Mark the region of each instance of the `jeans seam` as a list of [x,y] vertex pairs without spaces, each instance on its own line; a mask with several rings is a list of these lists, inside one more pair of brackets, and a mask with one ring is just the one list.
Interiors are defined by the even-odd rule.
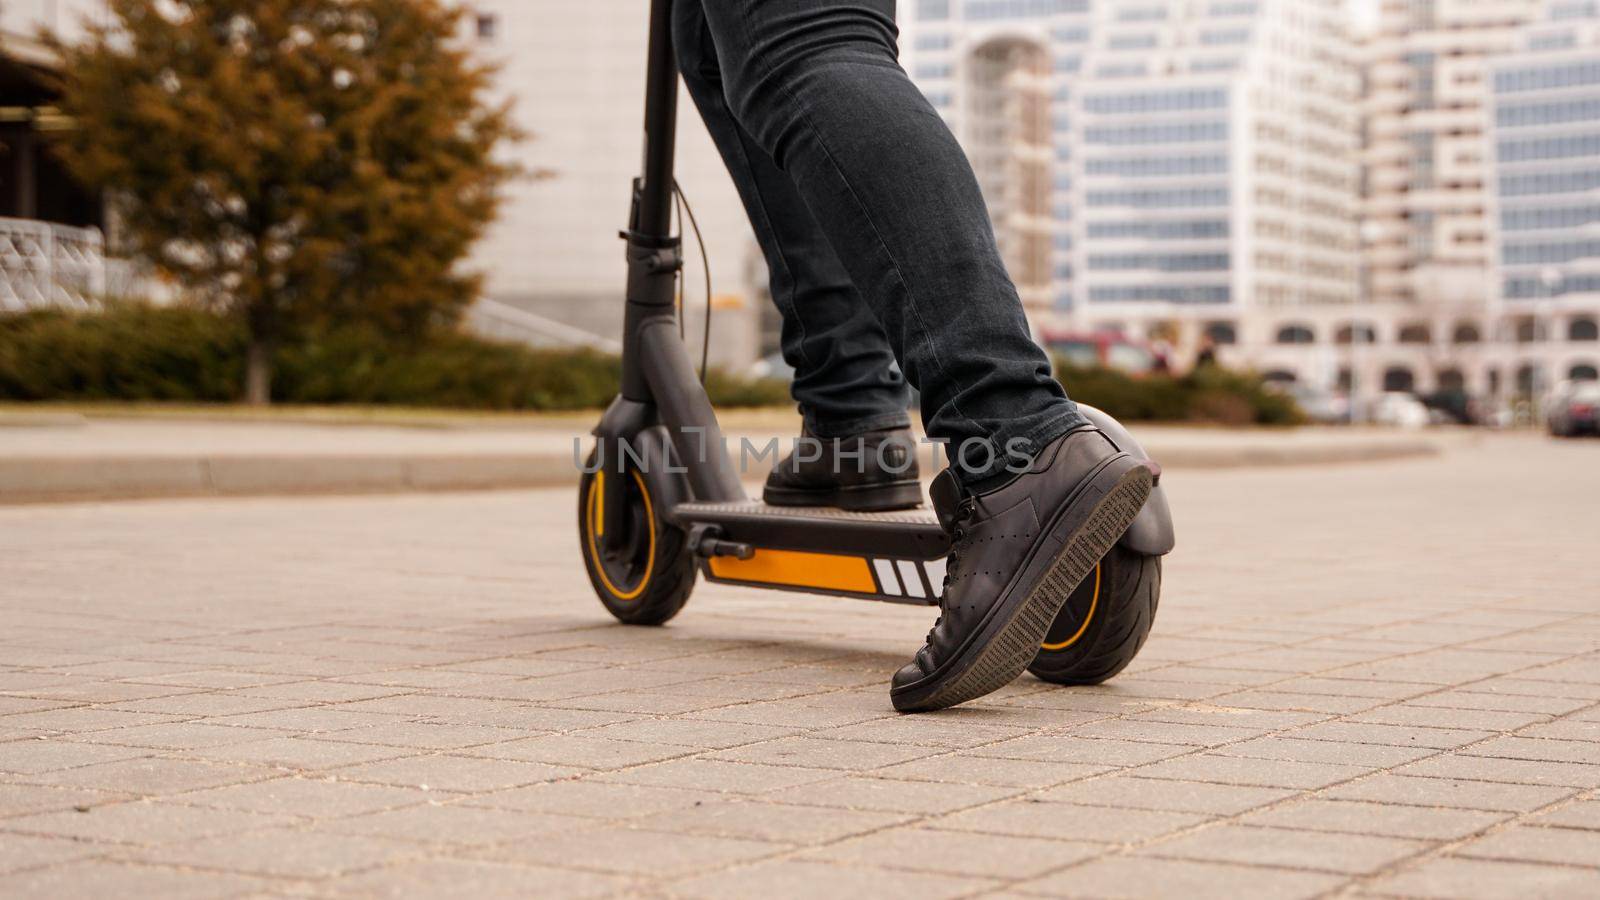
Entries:
[[[895,258],[867,207],[837,161],[821,132],[816,126],[804,106],[780,78],[774,81],[793,106],[796,112],[817,141],[826,159],[861,212],[881,250],[888,261],[895,277],[905,290],[910,311],[922,333],[923,342],[941,375],[941,380],[949,380],[948,371],[941,359],[917,304],[909,281]],[[992,437],[991,432],[969,416],[956,405],[954,398],[947,402],[951,410],[981,433]],[[741,17],[746,46],[754,46],[749,17],[747,13]],[[772,76],[770,61],[763,60],[768,76]]]

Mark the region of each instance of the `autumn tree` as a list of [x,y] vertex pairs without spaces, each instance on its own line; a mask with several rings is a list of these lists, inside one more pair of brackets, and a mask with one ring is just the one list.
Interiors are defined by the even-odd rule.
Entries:
[[245,321],[250,333],[245,394],[250,403],[269,403],[274,347],[304,329],[331,322],[367,322],[397,336],[416,337],[457,318],[476,293],[478,280],[459,265],[495,213],[499,187],[513,170],[496,158],[496,146],[513,135],[507,109],[488,100],[492,70],[474,61],[460,39],[462,8],[431,0],[109,0],[109,16],[88,22],[84,39],[59,49],[68,80],[63,105],[77,123],[63,150],[69,165],[84,180],[108,191],[137,250],[198,299]]

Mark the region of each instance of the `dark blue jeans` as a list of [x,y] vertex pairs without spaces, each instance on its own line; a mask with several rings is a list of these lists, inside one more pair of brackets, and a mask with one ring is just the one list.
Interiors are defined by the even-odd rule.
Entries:
[[1009,451],[1031,453],[1084,421],[1051,373],[1048,358],[1030,336],[1018,294],[1002,263],[979,186],[953,134],[898,64],[893,0],[676,0],[673,32],[685,81],[732,175],[770,268],[772,293],[783,317],[782,352],[797,373],[792,391],[812,432],[825,438],[907,423],[908,380],[920,390],[923,421],[930,438],[968,449],[958,473],[970,485],[1001,475]]

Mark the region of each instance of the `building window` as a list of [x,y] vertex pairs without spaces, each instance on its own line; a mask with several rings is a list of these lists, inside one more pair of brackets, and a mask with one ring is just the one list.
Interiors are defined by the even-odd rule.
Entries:
[[1280,328],[1276,336],[1276,344],[1311,344],[1315,342],[1315,335],[1313,330],[1308,326],[1300,324],[1292,324]]
[[1593,318],[1576,318],[1570,322],[1568,330],[1568,340],[1573,341],[1589,342],[1600,340],[1600,327]]
[[1409,368],[1401,366],[1395,366],[1387,369],[1384,374],[1384,390],[1395,392],[1410,392],[1414,390],[1415,384],[1415,376]]
[[1600,372],[1594,365],[1584,364],[1579,364],[1571,367],[1568,374],[1569,380],[1580,381],[1578,380],[1589,381],[1600,380]]
[[1339,327],[1335,333],[1335,344],[1348,345],[1353,343],[1370,344],[1376,343],[1377,339],[1376,329],[1372,326],[1367,324],[1346,324]]
[[1478,327],[1471,323],[1460,323],[1455,327],[1452,337],[1453,344],[1473,344],[1481,342],[1481,333]]
[[1200,303],[1228,303],[1231,298],[1231,291],[1228,285],[1127,285],[1123,286],[1097,286],[1089,288],[1088,301],[1093,302],[1145,302]]
[[1410,324],[1401,328],[1398,337],[1399,344],[1428,344],[1432,342],[1431,329],[1425,324]]
[[1195,89],[1175,89],[1092,95],[1085,98],[1084,107],[1089,112],[1105,114],[1145,114],[1219,108],[1227,107],[1228,93],[1225,89]]
[[1231,322],[1209,322],[1205,327],[1204,334],[1214,345],[1233,345],[1237,343],[1237,332],[1235,327]]
[[475,29],[478,40],[485,42],[492,42],[498,38],[500,27],[499,15],[492,13],[480,13],[475,16]]

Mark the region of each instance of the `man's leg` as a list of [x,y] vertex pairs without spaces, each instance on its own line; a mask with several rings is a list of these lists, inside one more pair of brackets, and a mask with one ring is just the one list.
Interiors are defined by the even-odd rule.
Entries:
[[[1151,491],[1154,472],[1088,425],[1051,376],[1047,359],[1028,333],[1019,298],[1003,267],[975,177],[949,130],[898,65],[893,0],[701,0],[720,64],[726,100],[737,122],[790,178],[882,325],[907,377],[923,392],[923,418],[931,435],[981,450],[934,480],[934,505],[953,540],[938,620],[915,659],[895,674],[890,693],[896,709],[911,711],[946,707],[994,691],[1025,671],[1064,601],[1124,532]],[[1024,472],[1005,472],[1010,449],[1030,457]]]
[[864,432],[909,426],[910,391],[897,367],[887,337],[789,178],[735,121],[727,105],[715,50],[700,0],[682,0],[674,4],[674,41],[685,83],[737,187],[769,269],[771,294],[782,316],[781,347],[785,360],[797,371],[791,391],[800,408],[809,434],[823,438],[853,437]]
[[996,461],[985,467],[981,453],[962,481],[981,484],[1003,473],[1007,443],[1031,453],[1084,422],[1051,374],[1047,357],[1031,339],[1017,292],[1002,263],[979,187],[964,154],[946,125],[898,65],[893,0],[700,0],[718,56],[725,98],[740,126],[790,178],[884,330],[906,376],[922,393],[923,420],[930,435],[955,447],[970,439],[989,440]]

